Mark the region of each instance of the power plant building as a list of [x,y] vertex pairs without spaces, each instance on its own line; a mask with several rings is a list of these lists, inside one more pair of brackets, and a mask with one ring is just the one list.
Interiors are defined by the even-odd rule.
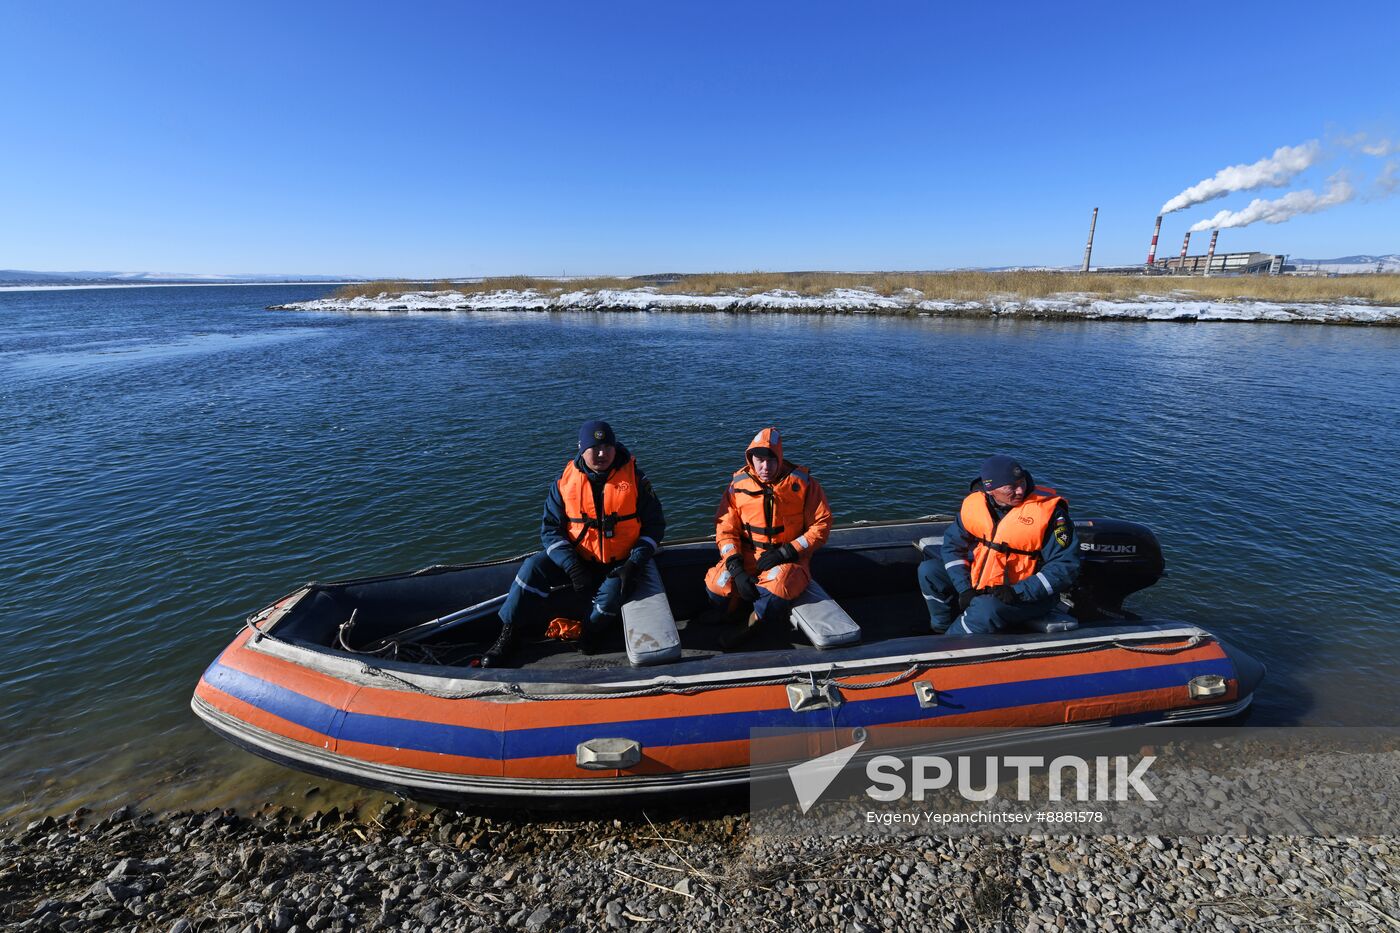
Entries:
[[1279,254],[1269,254],[1257,252],[1219,253],[1155,259],[1152,271],[1177,274],[1282,274],[1285,257]]

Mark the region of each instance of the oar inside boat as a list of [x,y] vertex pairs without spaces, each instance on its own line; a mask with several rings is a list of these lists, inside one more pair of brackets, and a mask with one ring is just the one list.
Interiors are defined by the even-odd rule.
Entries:
[[[445,634],[455,627],[495,615],[506,601],[508,594],[501,594],[427,622],[420,623],[392,636],[386,636],[360,649],[346,649],[376,654],[394,646],[402,647]],[[563,587],[555,587],[550,590],[551,595],[562,591]],[[341,646],[345,647],[345,639],[341,638]]]

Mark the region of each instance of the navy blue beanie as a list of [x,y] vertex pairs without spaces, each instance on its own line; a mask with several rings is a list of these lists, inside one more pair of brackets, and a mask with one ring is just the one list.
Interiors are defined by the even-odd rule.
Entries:
[[1024,479],[1025,472],[1017,461],[1008,455],[999,454],[988,457],[983,463],[980,472],[980,477],[985,489],[989,491],[1004,486],[1010,485]]
[[606,421],[598,420],[590,420],[582,425],[579,434],[579,448],[582,450],[603,444],[616,445],[616,438],[612,428]]

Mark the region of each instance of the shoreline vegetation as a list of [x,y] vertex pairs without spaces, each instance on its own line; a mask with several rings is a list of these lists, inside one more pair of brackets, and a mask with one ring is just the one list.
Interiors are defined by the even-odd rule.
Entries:
[[1236,276],[1224,277],[1146,276],[1018,270],[921,273],[751,272],[567,279],[521,276],[487,277],[482,279],[425,281],[385,280],[343,285],[329,297],[336,299],[399,297],[410,293],[454,291],[464,295],[532,291],[544,295],[649,288],[659,295],[713,296],[750,295],[779,291],[811,298],[845,290],[862,290],[887,299],[916,291],[926,301],[976,301],[999,297],[1018,299],[1048,298],[1068,294],[1103,299],[1188,296],[1198,299],[1284,301],[1355,301],[1385,305],[1400,305],[1400,274],[1360,274],[1332,277],[1284,276]]
[[420,282],[387,280],[342,286],[326,298],[272,306],[272,310],[327,312],[469,312],[476,311],[773,313],[848,314],[915,317],[1207,322],[1232,321],[1400,326],[1400,274],[1362,274],[1339,277],[1264,276],[1198,277],[1086,274],[1040,271],[924,273],[751,273],[564,279],[513,276],[459,281]]

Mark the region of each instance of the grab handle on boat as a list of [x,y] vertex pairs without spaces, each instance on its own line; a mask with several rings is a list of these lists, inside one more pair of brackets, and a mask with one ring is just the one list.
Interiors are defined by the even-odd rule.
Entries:
[[638,764],[641,758],[641,744],[634,740],[621,738],[597,738],[578,744],[576,751],[576,762],[578,767],[590,770],[610,770],[630,768]]
[[840,706],[843,700],[840,690],[835,685],[828,682],[789,684],[786,688],[791,710],[795,712],[801,712],[833,708]]
[[930,681],[915,681],[913,685],[914,693],[921,708],[929,708],[938,706],[938,700],[937,691]]
[[1191,679],[1188,683],[1188,692],[1191,699],[1201,699],[1217,697],[1226,694],[1227,684],[1225,678],[1219,675],[1201,675]]

